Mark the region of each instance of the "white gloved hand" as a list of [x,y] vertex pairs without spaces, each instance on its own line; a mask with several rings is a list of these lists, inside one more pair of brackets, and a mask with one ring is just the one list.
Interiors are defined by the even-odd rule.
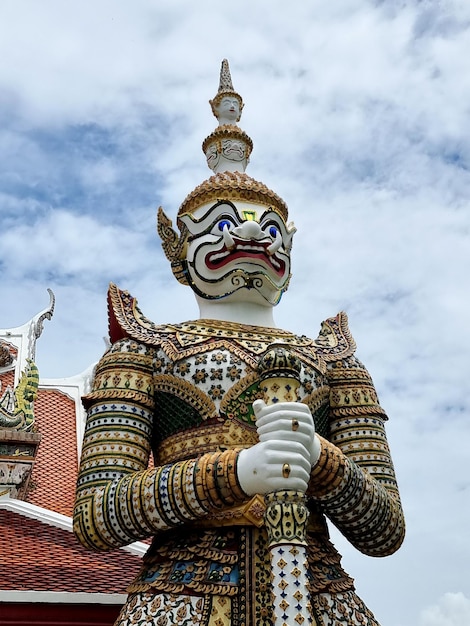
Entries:
[[316,436],[313,417],[308,406],[298,402],[282,402],[267,406],[262,400],[256,400],[253,404],[256,420],[256,424],[260,442],[278,439],[280,435],[282,440],[297,441],[303,444],[309,453],[310,467],[314,466],[319,459],[321,448],[320,439]]
[[[261,400],[257,400],[253,405],[257,421],[257,426],[260,442],[248,449],[241,451],[237,465],[238,478],[242,488],[248,495],[261,494],[286,489],[306,492],[312,465],[319,459],[320,443],[315,435],[313,419],[307,406],[300,403],[280,403],[273,405],[267,405]],[[283,466],[287,463],[291,469],[288,476],[283,475]]]

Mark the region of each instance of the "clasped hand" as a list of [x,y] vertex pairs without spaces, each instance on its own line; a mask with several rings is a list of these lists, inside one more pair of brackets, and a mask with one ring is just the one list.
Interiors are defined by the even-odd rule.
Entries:
[[315,433],[314,421],[309,408],[304,404],[296,402],[287,402],[267,405],[261,400],[257,400],[253,403],[259,440],[258,444],[240,452],[237,469],[239,482],[243,490],[249,495],[257,493],[263,494],[284,489],[306,491],[312,466],[318,461],[320,450],[320,442]]

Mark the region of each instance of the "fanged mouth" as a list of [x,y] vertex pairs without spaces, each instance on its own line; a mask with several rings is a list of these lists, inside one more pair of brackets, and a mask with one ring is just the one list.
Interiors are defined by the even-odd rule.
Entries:
[[265,243],[250,241],[252,242],[243,242],[236,239],[234,248],[230,250],[224,246],[220,251],[211,253],[206,256],[206,264],[209,269],[213,270],[218,269],[237,259],[248,258],[255,259],[269,265],[275,271],[278,276],[283,276],[285,269],[285,262],[275,255],[269,255],[267,249],[271,242]]

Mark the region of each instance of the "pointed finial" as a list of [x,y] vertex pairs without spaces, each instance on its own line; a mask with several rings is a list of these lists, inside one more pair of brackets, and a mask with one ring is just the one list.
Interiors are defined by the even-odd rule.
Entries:
[[228,60],[223,58],[221,66],[219,86],[218,92],[230,91],[233,92],[234,90],[232,82]]
[[222,62],[221,67],[218,92],[214,99],[209,101],[214,115],[218,120],[220,125],[237,123],[240,120],[243,107],[243,101],[240,95],[234,90],[232,82],[228,60],[224,59]]
[[218,120],[219,124],[216,130],[204,140],[202,148],[206,156],[208,165],[215,173],[224,172],[245,172],[253,146],[251,139],[245,132],[240,129],[236,123],[240,120],[243,103],[241,96],[234,90],[231,77],[228,60],[224,59],[221,65],[218,94],[210,102],[213,114]]

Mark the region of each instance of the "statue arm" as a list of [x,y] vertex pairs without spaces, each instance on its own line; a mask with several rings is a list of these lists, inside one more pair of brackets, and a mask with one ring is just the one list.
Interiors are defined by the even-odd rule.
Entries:
[[85,398],[88,414],[77,487],[74,521],[74,530],[81,543],[89,549],[105,550],[121,546],[207,515],[214,510],[229,506],[247,499],[236,478],[238,451],[234,450],[207,454],[180,462],[148,469],[154,416],[153,380],[153,364],[155,355],[152,349],[130,340],[123,340],[114,345],[98,364],[92,393]]
[[321,506],[324,512],[350,542],[363,553],[373,556],[385,556],[396,551],[403,541],[405,529],[404,519],[396,480],[384,426],[387,417],[379,404],[371,378],[366,368],[352,355],[345,361],[331,363],[328,374],[330,389],[330,434],[328,439],[321,438],[321,454],[318,462],[312,470],[309,492]]

